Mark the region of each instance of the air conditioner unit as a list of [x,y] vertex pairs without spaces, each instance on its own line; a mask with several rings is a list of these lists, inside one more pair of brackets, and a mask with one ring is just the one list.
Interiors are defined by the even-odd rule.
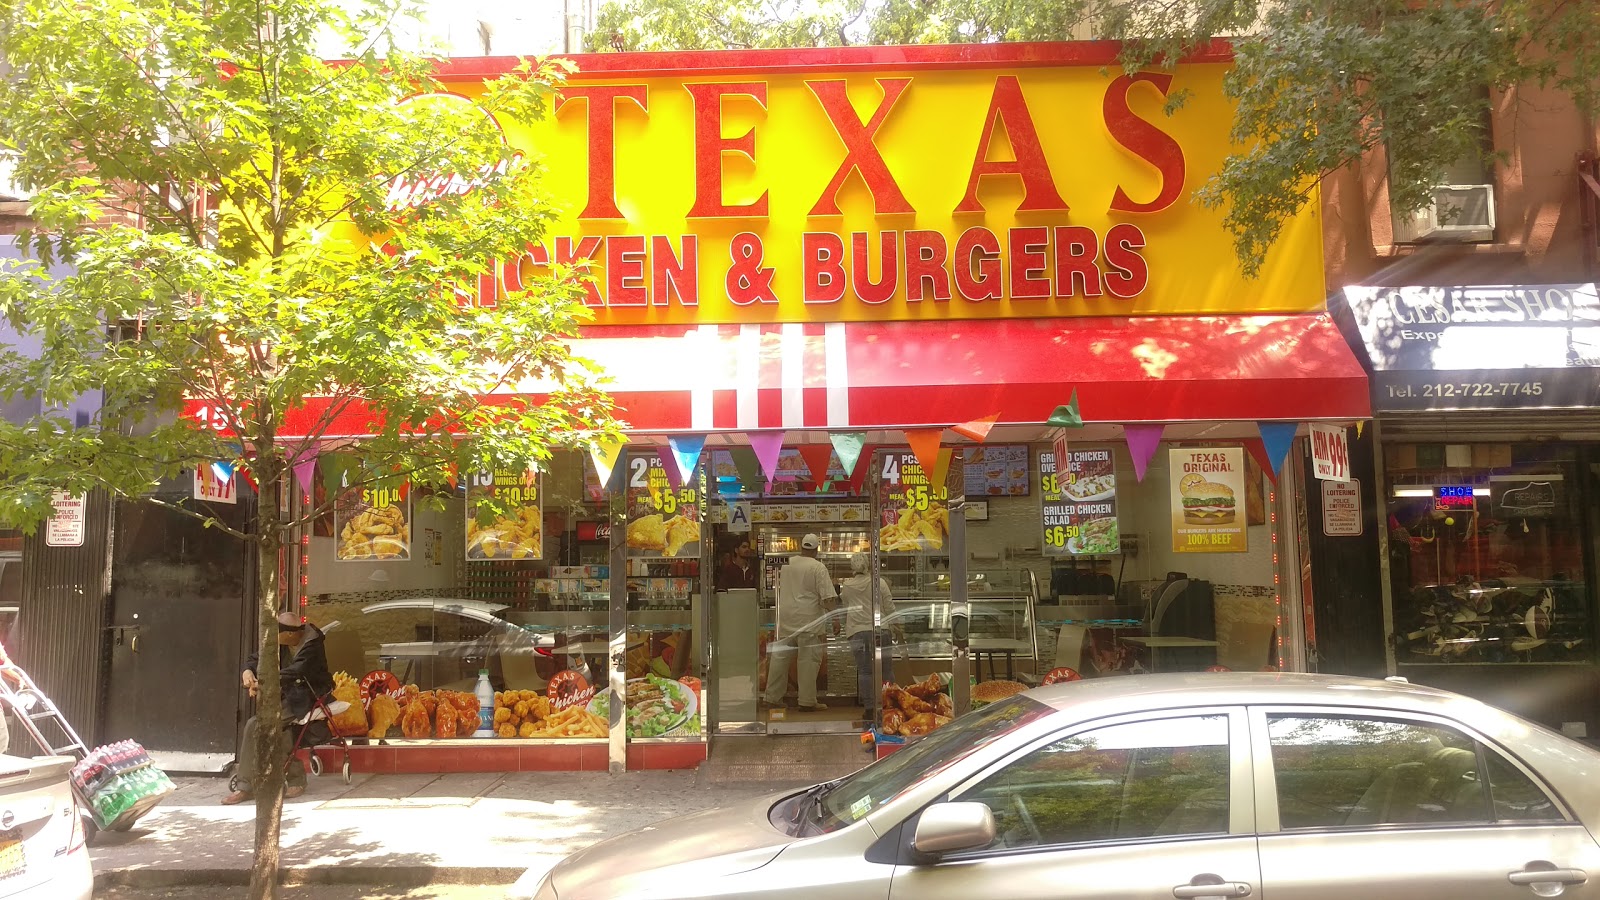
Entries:
[[1410,215],[1396,216],[1394,220],[1394,238],[1396,243],[1432,241],[1458,241],[1462,242],[1493,241],[1496,223],[1493,185],[1439,185],[1433,191],[1434,203]]

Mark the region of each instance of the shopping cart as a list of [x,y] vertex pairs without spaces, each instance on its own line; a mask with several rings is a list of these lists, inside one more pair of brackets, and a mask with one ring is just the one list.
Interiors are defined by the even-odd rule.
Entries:
[[[79,761],[69,780],[74,794],[82,808],[91,834],[96,830],[127,831],[141,817],[155,807],[172,789],[170,780],[156,768],[142,748],[131,742],[90,750],[53,702],[33,681],[25,671],[0,655],[0,700],[45,756],[69,756]],[[95,803],[101,789],[117,786],[111,783],[128,778],[148,783],[143,790],[127,795],[128,804],[120,804],[102,820],[103,805]],[[92,757],[96,760],[87,766],[81,764]]]

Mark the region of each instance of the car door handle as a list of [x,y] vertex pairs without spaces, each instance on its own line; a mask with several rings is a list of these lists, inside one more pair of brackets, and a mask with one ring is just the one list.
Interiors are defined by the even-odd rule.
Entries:
[[1526,869],[1508,873],[1510,883],[1521,886],[1556,883],[1570,885],[1583,884],[1588,880],[1585,870],[1569,868],[1549,868],[1547,869]]
[[1201,884],[1191,883],[1174,887],[1172,893],[1177,900],[1212,900],[1216,898],[1243,898],[1251,895],[1251,884],[1239,882],[1219,882],[1217,883]]

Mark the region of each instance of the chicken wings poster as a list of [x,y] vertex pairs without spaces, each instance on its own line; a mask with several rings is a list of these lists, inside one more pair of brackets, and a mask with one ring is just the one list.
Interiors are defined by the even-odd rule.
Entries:
[[336,494],[334,509],[334,525],[338,540],[335,558],[340,561],[366,561],[407,560],[411,558],[411,508],[410,485],[407,479],[375,476],[357,456],[341,454],[329,454],[327,476]]
[[[518,471],[496,471],[473,474],[468,481],[466,511],[466,557],[470,560],[536,560],[542,558],[542,502],[539,477],[535,473]],[[498,501],[498,509],[485,501],[491,498]]]
[[1244,453],[1242,448],[1201,447],[1170,449],[1171,514],[1174,552],[1187,553],[1243,552],[1248,550],[1246,511],[1240,507],[1246,495]]

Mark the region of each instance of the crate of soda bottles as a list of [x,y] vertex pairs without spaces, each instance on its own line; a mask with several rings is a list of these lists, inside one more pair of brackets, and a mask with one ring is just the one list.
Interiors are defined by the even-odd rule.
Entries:
[[97,747],[71,771],[71,780],[80,797],[88,804],[98,827],[105,830],[125,830],[174,790],[175,786],[168,777],[154,762],[142,746],[132,740]]

